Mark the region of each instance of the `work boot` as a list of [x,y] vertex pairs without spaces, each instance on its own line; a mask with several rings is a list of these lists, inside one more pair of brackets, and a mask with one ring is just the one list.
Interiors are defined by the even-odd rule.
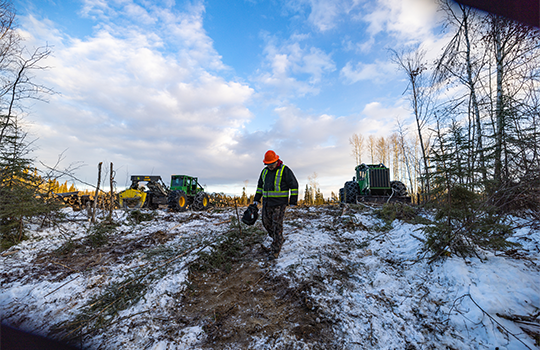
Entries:
[[271,248],[273,252],[278,252],[278,255],[280,251],[284,240],[282,239],[277,238],[275,239],[274,239],[271,245]]

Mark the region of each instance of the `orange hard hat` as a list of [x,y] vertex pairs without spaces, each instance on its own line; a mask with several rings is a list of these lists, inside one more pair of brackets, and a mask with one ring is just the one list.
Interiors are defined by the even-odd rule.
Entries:
[[265,155],[263,162],[265,164],[270,164],[275,162],[280,159],[279,158],[279,157],[274,151],[270,150],[266,152]]

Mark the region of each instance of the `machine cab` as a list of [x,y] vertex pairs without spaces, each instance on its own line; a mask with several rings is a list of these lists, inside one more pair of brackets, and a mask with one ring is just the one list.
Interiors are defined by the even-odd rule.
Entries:
[[198,192],[197,189],[198,182],[196,177],[193,177],[185,175],[171,175],[171,184],[170,186],[171,190],[179,190],[184,192],[189,195],[194,195]]

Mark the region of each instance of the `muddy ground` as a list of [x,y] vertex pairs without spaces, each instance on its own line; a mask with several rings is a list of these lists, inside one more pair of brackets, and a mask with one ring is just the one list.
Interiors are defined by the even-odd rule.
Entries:
[[[164,313],[150,315],[162,330],[166,328],[172,342],[182,328],[201,326],[205,333],[205,339],[198,344],[196,348],[209,349],[250,349],[254,339],[263,339],[265,346],[295,349],[305,348],[314,349],[335,349],[332,324],[318,314],[309,297],[309,282],[294,283],[289,279],[272,274],[274,262],[268,259],[268,251],[263,244],[266,234],[260,227],[244,233],[239,238],[234,223],[226,222],[230,227],[223,235],[232,233],[238,250],[220,266],[203,266],[200,261],[194,261],[190,270],[187,286],[183,292],[170,296],[179,301]],[[72,276],[82,272],[95,281],[88,287],[104,289],[108,283],[108,279],[116,265],[124,263],[139,251],[147,251],[164,246],[177,235],[163,230],[158,230],[133,238],[127,238],[122,235],[109,235],[94,232],[82,239],[70,240],[55,250],[40,254],[33,260],[32,267],[18,274],[2,276],[6,283],[22,278],[46,278],[54,282],[70,281]],[[97,336],[106,329],[107,323],[97,325],[93,315],[102,312],[96,307],[90,317],[78,317],[72,322],[66,322],[52,326],[49,336],[85,348],[85,338]],[[135,331],[145,321],[135,321],[131,324]],[[103,294],[93,301],[98,303],[108,295]],[[200,215],[195,214],[192,218],[200,219]],[[190,222],[188,218],[180,223]]]
[[227,349],[233,346],[247,349],[253,337],[273,337],[277,339],[286,334],[293,338],[295,343],[304,343],[314,349],[332,349],[333,332],[330,324],[323,322],[312,306],[306,292],[307,285],[291,288],[286,278],[271,278],[272,262],[260,262],[266,260],[264,249],[255,247],[245,254],[246,260],[234,266],[229,273],[219,270],[206,273],[193,273],[190,278],[191,283],[189,292],[183,295],[183,307],[178,310],[178,315],[186,325],[203,324],[203,329],[207,332],[208,340],[205,349]]

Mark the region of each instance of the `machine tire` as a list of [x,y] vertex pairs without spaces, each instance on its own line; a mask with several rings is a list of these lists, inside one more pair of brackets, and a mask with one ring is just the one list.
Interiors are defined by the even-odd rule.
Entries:
[[341,203],[345,203],[345,199],[344,188],[340,188],[339,191],[339,202]]
[[392,181],[390,184],[392,189],[393,189],[395,195],[399,197],[406,197],[407,195],[407,189],[405,184],[400,181]]
[[183,191],[175,190],[170,193],[168,197],[168,206],[170,210],[177,212],[185,211],[187,209],[188,203],[186,193]]
[[195,197],[193,203],[193,208],[196,210],[203,210],[207,209],[210,203],[209,196],[207,193],[203,192],[199,192]]
[[359,195],[359,186],[357,182],[353,181],[348,181],[347,183],[346,181],[344,188],[344,192],[345,196],[344,197],[344,202],[347,203],[352,203],[356,204],[357,200],[357,196]]

